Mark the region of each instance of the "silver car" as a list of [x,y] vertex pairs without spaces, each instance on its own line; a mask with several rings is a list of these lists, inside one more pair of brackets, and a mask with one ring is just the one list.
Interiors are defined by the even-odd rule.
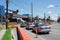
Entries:
[[32,22],[29,22],[27,26],[26,25],[26,29],[31,29],[36,25]]
[[21,27],[26,27],[26,22],[22,22],[20,23]]

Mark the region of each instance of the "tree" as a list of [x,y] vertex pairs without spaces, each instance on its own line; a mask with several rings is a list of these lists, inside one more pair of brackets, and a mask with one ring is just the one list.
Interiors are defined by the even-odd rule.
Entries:
[[58,17],[57,22],[60,22],[60,17]]
[[50,15],[47,19],[48,22],[50,19]]

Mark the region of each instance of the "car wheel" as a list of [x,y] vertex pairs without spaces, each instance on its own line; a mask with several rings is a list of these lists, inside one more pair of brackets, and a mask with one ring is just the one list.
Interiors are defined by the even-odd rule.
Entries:
[[26,30],[29,30],[29,28],[26,28]]
[[28,28],[25,29],[28,30]]
[[49,34],[49,32],[46,33]]
[[32,31],[33,33],[37,33],[33,30]]

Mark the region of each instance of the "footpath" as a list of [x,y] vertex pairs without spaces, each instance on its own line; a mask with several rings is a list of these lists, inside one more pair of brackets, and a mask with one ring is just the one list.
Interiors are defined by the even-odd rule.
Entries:
[[1,40],[4,35],[6,30],[4,29],[2,30],[0,30],[0,40]]

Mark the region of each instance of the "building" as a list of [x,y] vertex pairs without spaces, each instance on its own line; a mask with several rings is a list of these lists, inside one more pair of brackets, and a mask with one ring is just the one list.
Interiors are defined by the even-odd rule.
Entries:
[[5,20],[4,15],[5,17],[5,10],[4,6],[0,5],[0,22],[4,22]]
[[17,14],[13,14],[13,18],[21,18],[26,21],[30,21],[31,17],[29,14],[25,14],[21,15]]
[[[8,12],[8,18],[10,22],[17,22],[17,18],[13,18],[13,16],[15,13],[11,12],[13,13]],[[17,15],[18,14],[16,14],[16,15]]]

